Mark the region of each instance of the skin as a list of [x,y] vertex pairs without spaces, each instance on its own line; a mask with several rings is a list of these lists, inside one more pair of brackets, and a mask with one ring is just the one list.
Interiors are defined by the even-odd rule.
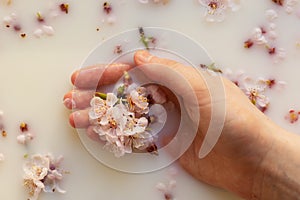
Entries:
[[[220,137],[213,149],[206,157],[199,159],[198,154],[206,134],[211,117],[211,108],[215,104],[211,102],[209,90],[204,78],[210,75],[205,72],[201,75],[192,68],[171,60],[156,57],[150,54],[146,51],[137,51],[134,56],[134,62],[136,67],[140,67],[146,75],[155,81],[163,80],[164,84],[172,83],[175,77],[162,75],[162,70],[170,70],[179,74],[187,81],[196,95],[198,102],[197,108],[201,114],[199,126],[197,134],[192,144],[184,154],[180,157],[179,161],[183,168],[187,170],[195,178],[214,186],[226,189],[236,194],[245,199],[300,199],[300,158],[299,153],[300,139],[298,135],[290,133],[274,124],[271,120],[255,107],[236,85],[222,77],[225,91],[225,98],[226,114],[224,127]],[[130,65],[122,64],[114,64],[108,67],[100,66],[96,66],[80,71],[74,72],[71,78],[72,84],[77,88],[67,93],[64,97],[64,101],[67,108],[72,109],[71,98],[75,103],[77,110],[70,114],[70,123],[73,127],[80,128],[86,128],[89,136],[93,139],[98,140],[97,136],[89,125],[88,114],[89,101],[93,95],[92,89],[100,89],[105,85],[114,83],[121,77],[123,72],[132,68]],[[182,84],[172,84],[174,90],[181,94],[191,95]],[[160,71],[153,67],[146,67],[142,68],[146,64],[159,64],[164,66]],[[104,72],[103,78],[99,82],[98,77]],[[183,103],[188,106],[188,100]]]

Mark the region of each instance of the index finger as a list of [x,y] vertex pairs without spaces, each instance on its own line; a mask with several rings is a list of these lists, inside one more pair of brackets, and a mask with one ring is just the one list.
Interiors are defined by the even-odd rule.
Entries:
[[107,65],[105,64],[100,64],[93,66],[83,68],[74,72],[71,77],[71,81],[74,86],[80,89],[95,89],[99,87],[100,86],[112,84],[118,80],[124,73],[124,72],[129,70],[133,67],[129,64],[117,63]]

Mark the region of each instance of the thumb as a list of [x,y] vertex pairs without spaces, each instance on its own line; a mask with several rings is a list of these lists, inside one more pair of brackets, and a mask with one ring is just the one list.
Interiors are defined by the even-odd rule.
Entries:
[[176,62],[177,61],[157,57],[151,54],[145,50],[138,50],[134,55],[134,61],[139,70],[140,70],[149,78],[153,81],[172,90],[176,94],[181,94],[185,93],[187,83],[189,86],[189,79],[187,76],[188,72],[184,72],[189,68],[180,63]]
[[[176,61],[164,58],[161,58],[151,54],[145,50],[138,50],[134,55],[134,60],[135,64],[141,68],[143,67],[143,71],[153,80],[158,81],[162,81],[172,83],[170,82],[180,81],[175,85],[177,85],[183,81],[178,80],[178,76],[174,80],[174,74],[180,75],[180,77],[188,81],[191,86],[196,90],[202,90],[205,85],[203,78],[204,73],[193,67],[185,65]],[[182,88],[177,88],[180,92]]]
[[163,58],[160,58],[153,55],[148,52],[149,51],[143,50],[138,50],[134,55],[134,61],[137,66],[143,65],[146,64],[159,64],[166,65],[170,67],[172,67],[181,64],[175,61]]

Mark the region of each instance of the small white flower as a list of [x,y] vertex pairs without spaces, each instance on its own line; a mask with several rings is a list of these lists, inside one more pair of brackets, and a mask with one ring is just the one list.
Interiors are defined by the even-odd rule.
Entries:
[[126,124],[126,129],[125,127],[124,134],[125,134],[129,136],[137,134],[144,132],[148,124],[148,120],[144,117],[142,117],[138,119],[133,119]]
[[129,106],[129,110],[140,114],[147,114],[149,111],[148,104],[149,106],[148,99],[145,97],[146,93],[146,89],[142,87],[140,87],[136,89],[131,91],[128,97]]
[[238,0],[199,0],[199,3],[206,9],[205,14],[206,20],[210,22],[215,22],[213,21],[219,22],[223,21],[225,18],[226,13],[228,10],[235,11],[239,10],[240,6],[240,1]]
[[30,195],[33,199],[37,199],[38,196],[41,191],[45,186],[43,182],[42,181],[46,176],[48,174],[48,170],[50,165],[49,159],[43,156],[39,155],[33,155],[28,162],[27,162],[23,165],[24,175],[24,185],[29,189],[29,193]]
[[262,32],[262,29],[260,28],[254,28],[254,30],[252,32],[252,38],[256,44],[261,45],[266,45],[268,43],[266,38],[265,37]]
[[114,153],[114,156],[118,158],[124,156],[126,152],[131,153],[131,147],[130,149],[126,151],[125,146],[119,141],[117,141],[113,143],[109,142],[106,142],[106,143],[103,148],[106,150],[107,150],[112,153]]
[[172,193],[174,192],[172,192],[176,186],[177,185],[177,181],[174,179],[170,179],[172,180],[169,180],[167,184],[162,182],[157,183],[156,185],[156,189],[164,194],[165,198],[167,195],[168,199],[174,199]]
[[26,132],[22,132],[21,134],[17,136],[17,142],[20,144],[24,145],[28,143],[29,142],[34,139],[34,135],[31,133],[27,131]]
[[269,39],[274,40],[276,40],[278,36],[276,32],[274,31],[269,31],[268,33]]
[[284,3],[284,7],[286,12],[289,14],[293,13],[294,9],[298,3],[298,0],[285,0]]
[[106,112],[108,108],[107,104],[106,106],[106,101],[102,99],[99,97],[95,97],[91,100],[90,104],[91,106],[91,110],[89,112],[89,117],[92,121],[93,120],[100,118],[105,115]]
[[273,22],[274,20],[278,18],[278,14],[275,10],[271,9],[265,11],[265,15],[267,19],[269,22]]
[[60,193],[66,193],[66,191],[61,189],[59,185],[59,183],[63,178],[63,173],[61,169],[60,170],[60,165],[64,157],[60,156],[56,159],[50,154],[49,154],[44,157],[46,157],[50,160],[50,164],[47,176],[45,177],[44,182],[45,187],[42,189],[46,192],[52,192],[56,191]]
[[200,4],[205,7],[206,10],[204,15],[205,15],[207,21],[212,22],[217,21],[215,22],[220,22],[224,20],[225,18],[225,12],[227,8],[227,2],[224,0],[199,0]]
[[274,23],[269,23],[269,29],[273,31],[277,28],[277,25]]
[[282,48],[277,48],[273,59],[274,63],[277,63],[285,59],[286,57],[286,50]]
[[6,25],[10,25],[14,23],[15,23],[15,22],[17,19],[17,15],[15,13],[11,13],[10,15],[4,17],[3,19],[3,23]]
[[265,95],[266,84],[259,81],[257,82],[252,79],[248,77],[246,77],[243,83],[240,87],[242,90],[253,104],[257,106],[259,108],[266,108],[269,104],[269,98],[266,96]]
[[39,181],[42,180],[47,175],[50,164],[50,163],[49,159],[39,154],[32,156],[29,161],[24,164],[23,169],[25,173],[25,176],[23,176],[27,179],[31,179]]
[[150,146],[149,145],[153,143],[154,139],[152,134],[146,131],[143,132],[135,134],[132,138],[132,144],[133,148],[141,150],[145,150],[145,149]]

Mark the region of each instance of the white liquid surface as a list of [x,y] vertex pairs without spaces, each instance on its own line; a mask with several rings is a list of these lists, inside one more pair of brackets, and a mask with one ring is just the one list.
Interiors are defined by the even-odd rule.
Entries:
[[[253,27],[266,23],[264,12],[269,7],[281,10],[270,2],[263,2],[258,0],[248,1],[242,1],[242,8],[236,13],[229,14],[223,23],[209,24],[203,20],[201,8],[196,0],[182,1],[171,0],[170,4],[164,6],[140,4],[136,1],[111,1],[116,19],[115,25],[103,24],[102,3],[98,1],[70,1],[70,11],[68,15],[63,15],[49,22],[55,29],[55,36],[37,39],[33,37],[31,32],[35,29],[34,17],[37,11],[45,11],[49,9],[49,3],[44,1],[29,1],[13,0],[13,4],[7,8],[2,1],[0,7],[0,19],[12,12],[17,13],[24,25],[24,30],[29,33],[27,38],[23,38],[1,25],[0,30],[0,110],[4,111],[5,126],[8,134],[7,138],[0,137],[0,152],[5,155],[5,161],[0,164],[0,199],[26,199],[26,193],[22,185],[22,173],[23,154],[28,153],[46,153],[51,152],[57,156],[61,154],[65,156],[63,167],[72,173],[66,175],[61,188],[68,190],[66,195],[54,194],[44,194],[40,195],[41,200],[55,200],[108,199],[116,200],[123,199],[139,200],[144,199],[163,199],[163,195],[155,189],[156,183],[166,179],[166,169],[152,173],[140,175],[126,174],[109,169],[94,159],[84,148],[80,142],[76,132],[68,124],[68,111],[63,107],[62,100],[64,93],[71,89],[69,78],[72,71],[79,67],[88,54],[99,42],[113,34],[140,26],[157,26],[169,28],[185,33],[204,46],[218,65],[234,70],[241,69],[255,77],[262,76],[273,77],[288,82],[287,88],[282,91],[274,91],[271,95],[271,106],[267,114],[280,125],[299,134],[299,123],[295,125],[290,125],[283,119],[285,114],[291,108],[300,109],[299,101],[300,95],[298,91],[299,77],[300,50],[295,46],[295,42],[300,38],[300,27],[299,20],[295,15],[291,16],[282,11],[277,21],[279,37],[278,42],[287,50],[288,56],[284,62],[274,65],[268,55],[258,49],[245,50],[242,43],[248,38]],[[179,168],[179,174],[176,178],[178,183],[173,195],[178,199],[196,200],[201,199],[239,199],[230,193],[205,185],[192,178]],[[17,144],[16,137],[19,133],[19,124],[23,121],[28,122],[31,131],[38,136],[27,147]],[[95,31],[99,26],[101,31]]]

